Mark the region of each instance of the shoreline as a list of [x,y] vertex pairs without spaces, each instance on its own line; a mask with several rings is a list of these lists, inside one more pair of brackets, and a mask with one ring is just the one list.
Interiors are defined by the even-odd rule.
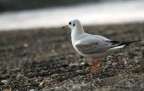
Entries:
[[[139,21],[135,22],[128,22],[120,23],[116,23],[102,24],[95,24],[83,25],[84,29],[86,27],[101,27],[105,26],[103,27],[110,26],[110,27],[113,26],[121,26],[122,25],[126,26],[129,25],[127,26],[132,25],[133,25],[137,24],[135,25],[139,24],[143,24],[144,22],[144,21]],[[4,30],[6,29],[0,29],[0,32],[9,32],[14,31],[12,32],[23,31],[32,31],[37,30],[38,31],[42,29],[43,30],[48,30],[52,29],[56,30],[54,29],[59,30],[63,30],[62,27],[63,25],[55,27],[46,27],[32,28],[18,29],[14,29],[6,30],[8,29]]]

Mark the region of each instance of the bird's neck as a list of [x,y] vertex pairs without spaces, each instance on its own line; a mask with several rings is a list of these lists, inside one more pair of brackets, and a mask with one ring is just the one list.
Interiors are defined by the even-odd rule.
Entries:
[[82,27],[80,30],[77,30],[77,29],[73,31],[73,29],[71,33],[71,38],[72,42],[79,40],[81,36],[82,33],[83,35],[84,31]]

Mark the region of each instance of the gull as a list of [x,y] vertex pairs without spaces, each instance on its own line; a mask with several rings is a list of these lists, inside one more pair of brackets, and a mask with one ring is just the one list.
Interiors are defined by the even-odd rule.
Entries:
[[127,42],[119,41],[114,41],[107,38],[99,35],[95,35],[89,34],[85,32],[84,31],[84,30],[79,20],[78,19],[74,19],[69,22],[70,23],[66,25],[61,28],[70,28],[71,30],[71,41],[73,46],[76,51],[77,52],[81,55],[85,57],[93,58],[92,59],[92,66],[90,70],[90,73],[96,73],[96,72],[98,69],[100,65],[99,65],[100,63],[98,59],[109,55],[129,45],[132,43],[136,42],[138,41],[131,41]]

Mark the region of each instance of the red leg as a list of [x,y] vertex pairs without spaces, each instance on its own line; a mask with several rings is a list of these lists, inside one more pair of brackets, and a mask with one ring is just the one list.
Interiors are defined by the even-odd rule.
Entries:
[[92,66],[90,70],[90,73],[96,73],[97,69],[98,71],[99,65],[99,60],[92,60]]

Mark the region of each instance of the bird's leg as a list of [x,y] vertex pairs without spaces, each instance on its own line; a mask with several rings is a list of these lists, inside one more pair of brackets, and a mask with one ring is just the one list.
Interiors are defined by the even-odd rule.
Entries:
[[97,69],[98,71],[99,65],[99,60],[95,59],[97,60],[92,60],[92,66],[90,70],[90,73],[96,73]]

